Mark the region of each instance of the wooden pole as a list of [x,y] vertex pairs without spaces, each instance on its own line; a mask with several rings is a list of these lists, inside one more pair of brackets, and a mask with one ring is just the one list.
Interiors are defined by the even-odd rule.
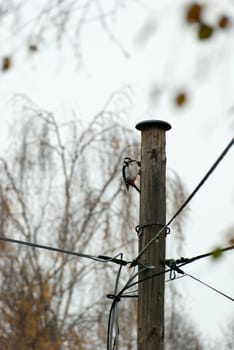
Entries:
[[[166,163],[165,148],[165,131],[171,128],[170,124],[159,120],[147,120],[137,124],[136,128],[141,131],[141,184],[140,207],[140,220],[139,241],[139,254],[146,245],[165,224],[166,220],[166,207],[165,184]],[[164,275],[149,279],[139,284],[138,301],[138,350],[163,350],[164,343]],[[139,260],[140,263],[139,268],[140,272],[139,276],[139,280],[147,277],[164,269],[165,253],[165,231],[161,233],[159,239],[151,244],[146,250]],[[156,268],[150,269],[145,269],[145,266],[153,266]]]

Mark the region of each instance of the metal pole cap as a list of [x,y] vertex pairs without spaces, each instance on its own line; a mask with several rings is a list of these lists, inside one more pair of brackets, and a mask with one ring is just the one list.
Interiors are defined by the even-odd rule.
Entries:
[[154,128],[158,128],[162,129],[166,131],[171,129],[171,125],[167,122],[160,120],[145,120],[136,124],[135,128],[141,131],[145,129]]

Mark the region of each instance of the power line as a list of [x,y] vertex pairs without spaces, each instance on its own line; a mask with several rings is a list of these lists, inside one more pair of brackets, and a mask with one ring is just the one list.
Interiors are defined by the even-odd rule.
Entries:
[[[137,295],[129,295],[128,293],[124,294],[125,291],[131,287],[132,286],[139,282],[136,282],[131,284],[132,281],[138,276],[140,272],[138,270],[135,274],[133,271],[132,275],[127,282],[120,292],[117,293],[118,286],[120,274],[121,272],[122,266],[120,266],[116,279],[115,288],[115,293],[113,294],[108,294],[107,296],[108,298],[113,300],[109,313],[108,321],[107,334],[107,350],[117,350],[118,348],[119,327],[118,322],[117,305],[119,301],[123,298],[136,298],[139,296]],[[114,343],[113,340],[113,331],[114,321],[116,326],[115,336]],[[146,270],[147,268],[143,269]]]
[[234,300],[234,298],[231,297],[217,289],[204,282],[197,278],[192,275],[185,272],[184,271],[184,275],[189,277],[200,283],[210,289],[223,296],[224,297],[225,297],[233,302]]
[[[154,242],[158,239],[160,235],[175,219],[182,211],[188,204],[201,188],[205,183],[221,161],[222,161],[224,157],[233,145],[234,143],[234,136],[232,139],[227,145],[223,151],[208,171],[202,179],[189,196],[181,206],[171,218],[157,233],[145,246],[139,253],[137,257],[132,262],[131,266],[133,266],[137,264],[139,259],[144,253],[151,245]],[[150,224],[148,225],[153,225],[155,226],[157,224]]]
[[[44,245],[13,239],[4,237],[0,237],[0,241],[4,241],[18,244],[28,246],[35,248],[44,249],[65,254],[72,255],[80,257],[89,259],[100,262],[112,262],[120,265],[121,267],[130,263],[131,262],[126,261],[121,258],[120,260],[116,257],[122,254],[115,255],[117,256],[111,257],[99,255],[98,256],[81,253],[62,249]],[[124,297],[123,293],[130,288],[144,281],[172,271],[176,268],[172,268],[158,272],[136,282],[132,281],[139,275],[141,271],[134,274],[132,276],[128,281],[121,291],[116,295],[117,290],[115,286],[115,292],[113,296],[116,296],[118,298]],[[215,251],[210,252],[206,253],[190,258],[185,258],[183,257],[174,261],[176,265],[179,269],[182,266],[186,265],[198,260],[214,255]],[[222,248],[218,249],[218,252],[221,253],[234,249],[234,246],[228,246],[230,247]],[[152,269],[152,267],[145,267],[145,269]]]
[[216,251],[220,254],[227,251],[234,249],[234,246],[230,246],[225,248],[224,248],[213,251],[203,254],[190,258],[181,258],[176,260],[170,259],[172,260],[168,260],[168,265],[171,266],[172,270],[178,272],[183,275],[181,277],[187,276],[191,278],[205,286],[210,289],[223,296],[232,301],[234,301],[234,298],[231,297],[217,289],[202,281],[196,277],[183,271],[180,267],[191,263],[198,260],[209,257],[209,256],[213,256]]
[[[107,350],[117,349],[118,347],[119,326],[118,321],[118,301],[121,300],[114,297],[109,314],[108,321],[107,340]],[[120,265],[116,278],[114,290],[114,296],[117,294],[120,277],[121,272],[123,265]],[[113,340],[113,331],[115,325],[115,334],[114,343]],[[121,260],[123,256],[121,252]],[[107,295],[108,298],[110,298],[110,295]]]
[[111,305],[111,307],[109,313],[108,321],[107,334],[107,350],[113,350],[112,346],[113,340],[112,341],[113,335],[113,322],[114,317],[113,315],[115,311],[117,302],[118,302],[116,298],[115,297]]
[[96,261],[99,262],[110,262],[118,264],[122,266],[126,265],[130,262],[120,259],[116,258],[121,254],[117,254],[116,256],[112,257],[101,255],[96,256],[68,250],[58,248],[45,245],[28,242],[5,237],[0,237],[0,241],[4,241],[8,242],[22,245],[27,246],[34,248],[42,249],[56,252],[64,254],[71,255]]
[[234,246],[228,246],[228,247],[216,249],[217,250],[210,251],[210,252],[195,256],[191,258],[186,258],[182,257],[179,259],[175,260],[176,266],[177,264],[179,268],[180,267],[186,265],[198,260],[208,257],[213,256],[218,252],[218,254],[222,254],[224,252],[229,251],[234,249]]
[[[143,271],[138,271],[137,273],[133,274],[122,289],[118,294],[111,294],[107,295],[108,298],[113,299],[109,315],[108,326],[108,342],[107,350],[112,350],[118,349],[118,345],[111,348],[109,344],[113,344],[111,339],[111,343],[109,343],[109,340],[112,336],[110,332],[112,332],[110,325],[112,315],[115,311],[118,302],[123,298],[129,297],[133,298],[137,298],[138,296],[137,294],[131,295],[130,293],[136,292],[136,290],[129,292],[125,292],[129,289],[145,281],[159,276],[170,272],[170,279],[166,281],[166,282],[175,280],[187,276],[193,279],[207,287],[226,298],[234,302],[234,299],[226,294],[195,277],[187,273],[180,269],[180,267],[189,264],[198,260],[206,258],[213,255],[217,251],[221,253],[234,249],[234,246],[228,246],[230,247],[223,248],[196,256],[191,258],[181,258],[176,260],[170,259],[166,261],[170,264],[166,264],[171,268],[164,270],[152,274],[133,283],[134,279]],[[177,272],[181,274],[181,276],[177,277],[176,276],[172,277],[172,272]],[[152,267],[145,267],[144,271],[145,270],[149,270],[153,268]],[[115,336],[118,338],[119,333]],[[116,287],[114,291],[117,291]],[[119,267],[122,268],[122,266]]]
[[[181,273],[181,274],[185,274],[185,272],[180,269],[180,267],[194,262],[194,261],[212,256],[217,251],[213,251],[203,254],[190,258],[186,258],[182,257],[182,258],[176,260],[172,259],[166,260],[165,264],[166,263],[170,268],[165,270],[160,271],[156,273],[154,273],[146,277],[135,282],[132,282],[133,278],[129,279],[129,280],[118,295],[118,297],[121,297],[121,294],[125,292],[128,289],[132,287],[149,279],[160,276],[160,275],[165,274],[169,272],[175,271]],[[225,248],[220,248],[218,251],[221,253],[229,251],[234,249],[234,246],[230,246]],[[140,270],[138,273],[134,275],[134,279],[141,272]],[[173,277],[172,280],[174,279]]]
[[[163,270],[158,272],[141,279],[135,282],[129,283],[126,284],[123,288],[118,295],[120,298],[122,294],[123,293],[130,288],[143,282],[152,278],[157,277],[161,275],[166,274],[168,272],[172,271],[172,268],[165,270]],[[138,274],[141,272],[142,272],[141,270]]]

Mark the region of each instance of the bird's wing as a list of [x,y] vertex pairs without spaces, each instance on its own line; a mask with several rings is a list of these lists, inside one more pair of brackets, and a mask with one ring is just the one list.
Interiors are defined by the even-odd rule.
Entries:
[[122,173],[123,177],[127,190],[129,190],[129,186],[126,176],[126,167],[129,166],[125,164],[122,169]]

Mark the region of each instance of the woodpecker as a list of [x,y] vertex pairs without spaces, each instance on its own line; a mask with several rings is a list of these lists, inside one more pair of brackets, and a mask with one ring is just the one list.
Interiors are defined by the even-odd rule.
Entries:
[[134,187],[140,194],[140,189],[135,185],[135,181],[137,177],[140,173],[140,170],[141,162],[130,158],[131,157],[125,157],[124,160],[124,164],[122,170],[123,178],[128,191],[129,191],[129,186],[130,186]]

